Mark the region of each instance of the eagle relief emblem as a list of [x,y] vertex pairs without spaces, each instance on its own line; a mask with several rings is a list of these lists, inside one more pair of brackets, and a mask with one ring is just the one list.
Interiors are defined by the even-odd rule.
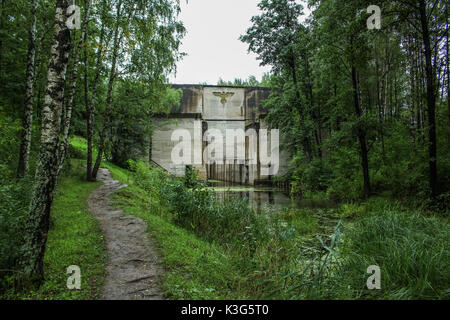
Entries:
[[234,93],[230,92],[213,92],[214,95],[221,98],[221,102],[224,106],[227,102],[227,98],[234,96]]

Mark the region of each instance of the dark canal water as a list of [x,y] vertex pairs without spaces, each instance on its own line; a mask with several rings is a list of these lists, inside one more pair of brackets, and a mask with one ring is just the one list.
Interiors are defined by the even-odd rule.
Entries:
[[264,186],[260,187],[247,186],[219,181],[209,181],[209,188],[213,190],[218,200],[225,201],[228,199],[245,199],[253,209],[258,210],[268,208],[281,209],[285,207],[310,208],[336,208],[336,203],[329,200],[312,200],[308,199],[294,200],[289,197],[287,190],[282,189],[275,187],[268,187]]

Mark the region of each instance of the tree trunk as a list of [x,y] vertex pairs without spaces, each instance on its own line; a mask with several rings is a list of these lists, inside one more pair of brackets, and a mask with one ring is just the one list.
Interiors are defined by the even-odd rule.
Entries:
[[[97,96],[97,92],[101,69],[102,62],[103,48],[104,44],[103,44],[105,32],[105,23],[102,16],[102,23],[100,35],[99,46],[97,52],[96,71],[93,83],[92,84],[92,94],[89,99],[88,63],[87,48],[85,48],[84,55],[84,61],[85,69],[84,78],[85,100],[85,104],[87,115],[87,164],[86,177],[87,181],[96,181],[92,174],[93,160],[93,146],[94,126],[94,122],[95,100]],[[103,1],[102,5],[102,10],[105,10],[105,1]]]
[[47,75],[47,82],[45,96],[45,101],[42,112],[41,145],[37,165],[32,197],[24,234],[24,241],[20,263],[22,270],[22,280],[38,285],[43,281],[43,260],[46,247],[47,235],[49,227],[50,213],[58,166],[58,159],[57,155],[61,116],[64,98],[65,78],[70,48],[70,30],[66,27],[68,0],[57,0],[53,40]]
[[[89,88],[88,69],[88,65],[87,48],[85,48],[84,53],[84,63],[85,67],[84,78],[84,84],[85,104],[87,116],[87,156],[86,177],[87,181],[91,181],[95,180],[92,176],[93,140],[93,136],[94,132],[93,128],[94,120],[94,110],[93,101],[89,101]],[[95,93],[93,91],[92,96],[93,96],[92,100],[94,100]]]
[[308,59],[308,55],[306,53],[304,57],[305,61],[305,71],[307,80],[307,87],[309,98],[310,109],[311,115],[317,127],[314,131],[314,136],[317,147],[317,153],[320,159],[322,159],[321,132],[321,125],[320,106],[320,102],[318,105],[316,110],[314,101],[313,86],[313,82]]
[[450,94],[449,90],[450,86],[450,80],[449,63],[450,65],[449,56],[449,37],[448,10],[448,3],[445,8],[446,28],[446,64],[445,62],[446,68],[446,73],[447,77],[446,82],[447,104],[448,120],[450,123]]
[[108,87],[106,103],[105,115],[104,124],[103,128],[100,134],[100,141],[98,151],[98,153],[94,167],[92,171],[92,178],[96,179],[98,171],[100,167],[105,146],[107,131],[109,128],[111,108],[112,97],[112,93],[114,82],[116,75],[116,68],[118,52],[119,47],[120,43],[119,34],[119,27],[121,15],[122,0],[120,0],[117,6],[116,26],[114,32],[114,41],[112,61],[110,72]]
[[[87,156],[86,177],[87,181],[93,181],[92,174],[92,160],[93,138],[93,128],[94,116],[93,103],[90,103],[89,98],[89,84],[88,69],[89,71],[88,64],[88,58],[87,47],[85,47],[84,52],[84,89],[85,105],[87,116]],[[102,35],[103,33],[103,25],[102,27]],[[93,94],[93,100],[94,98],[94,92]],[[101,50],[101,48],[98,49]]]
[[430,43],[430,39],[426,9],[426,4],[424,0],[420,0],[419,5],[420,19],[421,23],[424,48],[427,96],[428,114],[428,126],[429,142],[428,146],[429,154],[429,185],[432,197],[436,197],[438,192],[437,187],[437,162],[436,155],[437,157],[436,134],[435,111],[436,98],[435,94],[434,77],[432,62],[432,51]]
[[[415,108],[414,105],[414,93],[416,90],[415,80],[415,76],[413,62],[414,58],[412,58],[409,70],[410,74],[410,83],[411,87],[410,100],[410,128],[412,143],[414,147],[415,150],[416,147],[416,135],[414,121]],[[412,51],[410,54],[411,58],[412,56]]]
[[[295,90],[295,95],[297,108],[299,115],[301,127],[304,123],[305,117],[304,110],[302,110],[301,99],[300,93],[298,88],[298,84],[296,66],[296,61],[294,52],[292,48],[291,49],[291,70],[294,88]],[[304,135],[303,139],[303,143],[306,155],[307,155],[309,163],[310,162],[312,161],[312,154],[311,145],[308,137]]]
[[415,123],[415,78],[414,59],[413,52],[411,44],[411,37],[408,37],[408,52],[410,59],[410,67],[409,65],[410,73],[410,126],[410,130],[412,142],[414,149],[416,149],[415,126],[414,121]]
[[64,119],[63,124],[63,135],[62,140],[60,144],[58,158],[59,156],[59,163],[57,175],[58,176],[63,167],[67,152],[69,133],[70,129],[74,95],[75,95],[76,88],[78,76],[78,66],[80,59],[80,54],[83,43],[86,48],[87,40],[87,30],[89,22],[89,16],[91,0],[85,0],[85,14],[82,26],[81,35],[76,48],[73,55],[73,67],[69,84],[69,91],[67,95],[66,103],[66,107]]
[[380,137],[382,148],[382,158],[384,162],[385,160],[385,144],[384,140],[383,121],[383,113],[382,98],[380,80],[381,82],[379,75],[379,67],[378,50],[376,53],[376,73],[377,93],[377,97],[376,102],[377,100],[378,114],[378,127],[379,125],[378,132]]
[[32,132],[33,112],[34,75],[35,69],[36,43],[35,45],[36,31],[36,20],[37,0],[32,0],[31,15],[31,19],[32,19],[29,32],[29,38],[27,62],[26,80],[25,103],[23,123],[22,136],[20,148],[18,168],[17,171],[17,177],[20,178],[24,177],[28,171]]
[[[0,30],[4,31],[3,30],[4,28],[4,22],[5,18],[4,16],[5,0],[0,0]],[[3,76],[2,78],[3,72],[3,42],[1,36],[0,38],[0,81],[3,80]],[[1,85],[1,81],[0,83]]]
[[[360,145],[361,161],[363,171],[364,183],[364,193],[365,197],[369,197],[371,192],[369,171],[368,158],[368,152],[366,140],[366,136],[365,129],[358,123],[357,134]],[[357,72],[355,67],[352,63],[352,80],[354,100],[354,104],[355,112],[359,121],[360,117],[361,119],[362,113],[359,101],[359,93],[358,95],[359,90],[358,85]]]

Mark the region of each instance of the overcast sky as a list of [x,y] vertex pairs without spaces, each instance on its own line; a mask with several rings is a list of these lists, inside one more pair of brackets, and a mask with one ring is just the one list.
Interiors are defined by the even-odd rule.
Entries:
[[176,77],[170,76],[170,82],[180,84],[194,84],[206,82],[215,85],[220,77],[230,82],[236,78],[246,79],[251,75],[255,75],[259,81],[264,72],[270,71],[270,67],[260,67],[255,55],[247,53],[248,45],[239,41],[239,36],[245,33],[246,29],[251,26],[250,20],[252,16],[257,15],[259,11],[257,6],[258,0],[189,0],[188,4],[182,0],[182,11],[180,17],[187,30],[181,50],[188,55],[178,64]]

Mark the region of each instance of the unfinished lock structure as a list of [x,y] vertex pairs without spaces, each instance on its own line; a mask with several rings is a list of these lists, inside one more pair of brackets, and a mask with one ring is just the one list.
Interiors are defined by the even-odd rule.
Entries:
[[[199,178],[205,180],[215,180],[249,185],[272,184],[276,177],[280,177],[287,173],[288,168],[289,154],[280,147],[279,152],[278,169],[275,175],[264,175],[268,166],[261,163],[260,154],[260,139],[253,140],[246,135],[245,140],[237,143],[236,149],[245,148],[245,159],[225,159],[226,155],[225,151],[227,147],[224,138],[223,161],[208,164],[204,159],[203,154],[209,142],[202,139],[197,151],[194,146],[195,128],[201,128],[201,138],[209,130],[219,130],[225,138],[227,129],[234,130],[241,129],[245,132],[250,129],[254,129],[258,136],[261,129],[268,129],[268,154],[271,147],[270,130],[264,119],[268,112],[263,107],[263,101],[269,97],[270,89],[262,87],[247,87],[200,85],[171,85],[175,89],[181,89],[182,94],[179,108],[174,106],[168,115],[159,115],[155,118],[149,158],[152,163],[177,176],[184,176],[186,168],[185,164],[175,164],[172,160],[172,151],[179,141],[172,141],[172,133],[178,129],[188,130],[192,139],[191,143],[193,147],[192,161],[193,165],[199,172]],[[201,164],[194,161],[194,152],[201,152],[202,156]],[[257,145],[249,145],[253,143]]]

